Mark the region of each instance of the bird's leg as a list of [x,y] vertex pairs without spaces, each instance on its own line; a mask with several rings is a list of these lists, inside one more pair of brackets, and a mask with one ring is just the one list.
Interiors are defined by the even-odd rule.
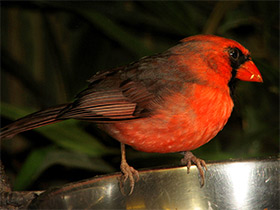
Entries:
[[[125,195],[124,190],[124,183],[125,183],[127,179],[129,179],[130,185],[130,191],[128,195],[131,195],[133,191],[135,183],[136,182],[139,180],[139,175],[138,171],[133,168],[134,167],[129,166],[126,160],[125,149],[125,144],[121,143],[121,163],[120,168],[123,175],[121,177],[119,181],[120,181],[120,189],[123,195]],[[135,175],[135,179],[134,177]]]
[[189,173],[190,167],[192,162],[196,165],[199,171],[201,178],[201,188],[204,184],[205,176],[203,169],[204,166],[205,170],[207,170],[207,169],[205,161],[194,156],[192,152],[188,151],[184,152],[184,158],[181,159],[181,162],[182,164],[187,166],[187,173]]

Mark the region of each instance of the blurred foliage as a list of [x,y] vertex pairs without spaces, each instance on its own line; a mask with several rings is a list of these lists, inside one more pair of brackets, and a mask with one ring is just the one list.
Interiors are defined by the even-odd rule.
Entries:
[[[90,78],[97,71],[126,64],[145,56],[162,51],[174,45],[181,39],[188,36],[203,33],[214,34],[237,40],[248,48],[264,79],[263,84],[241,82],[237,88],[235,108],[227,125],[215,139],[195,151],[196,155],[207,160],[224,160],[230,158],[243,158],[258,157],[278,154],[279,148],[279,1],[273,1],[159,1],[135,1],[93,2],[39,1],[15,2],[1,1],[1,125],[5,125],[13,120],[39,109],[49,106],[72,101],[76,94],[87,85],[85,80]],[[48,126],[21,134],[10,140],[3,141],[1,147],[2,160],[14,185],[14,189],[44,189],[50,186],[91,177],[95,175],[119,170],[118,166],[120,161],[118,150],[119,144],[99,130],[92,124],[72,120]],[[179,165],[180,154],[148,154],[128,149],[128,162],[136,168],[150,167],[170,164]]]

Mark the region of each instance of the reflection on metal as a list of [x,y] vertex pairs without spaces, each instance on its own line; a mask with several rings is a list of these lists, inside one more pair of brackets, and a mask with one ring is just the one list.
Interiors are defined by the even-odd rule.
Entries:
[[229,177],[228,179],[230,183],[229,184],[232,188],[231,187],[233,197],[232,198],[233,203],[235,203],[235,205],[238,209],[242,209],[245,206],[250,205],[245,202],[248,202],[248,195],[250,192],[250,184],[253,180],[250,178],[254,178],[249,174],[253,173],[252,168],[246,163],[235,163],[237,164],[229,165],[227,168],[227,174]]
[[206,173],[206,183],[204,187],[200,188],[199,177],[196,167],[192,165],[190,174],[187,174],[186,167],[180,167],[160,169],[148,170],[140,172],[140,180],[136,184],[133,194],[129,196],[124,196],[120,193],[118,181],[119,174],[94,178],[94,179],[82,181],[78,183],[70,184],[59,189],[47,191],[40,196],[30,204],[29,208],[62,209],[179,209],[208,210],[221,209],[280,209],[279,202],[279,182],[280,160],[276,158],[261,160],[237,161],[207,164],[208,170]]

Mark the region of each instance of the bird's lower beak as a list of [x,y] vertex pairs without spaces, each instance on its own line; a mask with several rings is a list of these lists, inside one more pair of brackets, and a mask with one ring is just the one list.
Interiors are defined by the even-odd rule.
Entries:
[[254,65],[253,61],[250,60],[241,65],[237,71],[236,78],[237,78],[243,81],[256,82],[263,82],[262,76],[261,75],[255,64]]

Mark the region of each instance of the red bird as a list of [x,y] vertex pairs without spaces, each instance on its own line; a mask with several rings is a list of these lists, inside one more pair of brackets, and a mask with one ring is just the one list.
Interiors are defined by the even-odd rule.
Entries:
[[121,142],[121,148],[122,158],[120,167],[123,174],[122,184],[129,178],[132,193],[134,186],[134,176],[138,180],[138,172],[126,162],[125,153],[125,145],[129,145],[138,150],[146,152],[165,153],[184,152],[183,163],[190,167],[192,161],[197,165],[201,176],[203,186],[204,174],[202,167],[207,168],[204,161],[195,157],[190,151],[197,148],[211,140],[223,128],[231,114],[233,107],[232,93],[236,83],[236,79],[254,82],[262,82],[262,78],[257,68],[251,59],[249,51],[235,41],[212,35],[198,35],[183,39],[179,44],[162,53],[144,58],[131,64],[96,74],[90,79],[88,88],[78,94],[76,100],[72,103],[49,108],[29,115],[20,119],[1,129],[1,138],[10,137],[21,132],[55,122],[72,118],[91,121],[98,123],[99,127],[116,139]]

